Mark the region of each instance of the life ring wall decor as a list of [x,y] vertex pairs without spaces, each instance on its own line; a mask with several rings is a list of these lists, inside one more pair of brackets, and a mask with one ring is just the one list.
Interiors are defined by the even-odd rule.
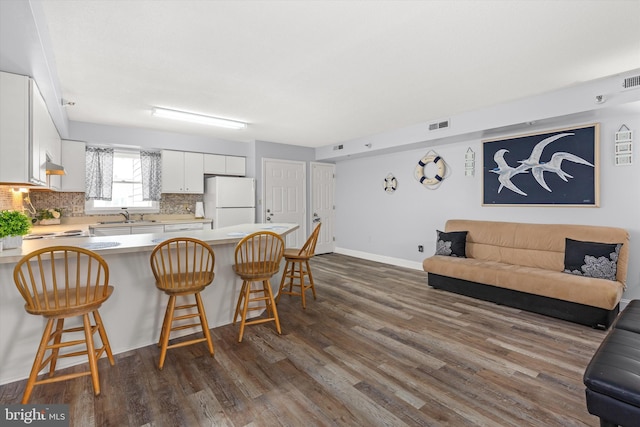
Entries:
[[383,187],[386,193],[392,194],[396,191],[398,184],[397,185],[397,180],[394,176],[393,174],[389,173],[385,178],[383,183]]
[[[437,188],[445,177],[447,169],[444,159],[440,156],[433,152],[430,152],[419,161],[415,169],[415,178],[424,186],[431,189]],[[436,174],[432,177],[427,177],[425,174],[425,168],[430,163],[434,163],[437,168]]]

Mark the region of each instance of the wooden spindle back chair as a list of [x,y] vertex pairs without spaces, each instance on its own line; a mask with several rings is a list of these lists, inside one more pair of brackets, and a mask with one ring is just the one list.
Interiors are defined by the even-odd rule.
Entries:
[[[37,250],[25,255],[14,267],[14,281],[25,302],[25,310],[30,314],[43,316],[47,321],[22,400],[23,405],[27,403],[35,385],[61,381],[91,374],[95,396],[100,394],[100,389],[97,360],[105,353],[111,365],[115,363],[107,336],[98,309],[111,295],[114,288],[109,283],[109,269],[105,260],[95,252],[82,248],[70,246],[55,246]],[[58,358],[77,356],[87,354],[90,371],[54,376]],[[64,329],[65,318],[81,317],[83,326]],[[83,338],[63,342],[61,337],[65,334],[84,332]],[[86,350],[61,353],[60,349],[85,344]],[[38,380],[38,373],[49,364],[49,378]],[[94,336],[95,332],[99,333],[102,344],[101,348],[95,348]],[[93,325],[88,314],[93,316]],[[46,351],[51,351],[45,360]]]
[[[289,248],[284,250],[285,265],[276,302],[278,303],[282,294],[300,296],[303,309],[306,308],[305,290],[311,289],[313,297],[316,300],[316,292],[312,273],[310,268],[309,261],[315,254],[315,250],[321,226],[319,222],[301,249]],[[294,286],[300,288],[299,292],[294,290]],[[309,277],[309,284],[306,283],[305,277]]]
[[[279,334],[281,330],[277,311],[270,282],[271,277],[279,271],[284,249],[284,241],[280,235],[270,231],[260,231],[244,237],[236,246],[234,271],[243,281],[242,287],[237,302],[233,323],[235,323],[240,315],[241,321],[238,341],[242,342],[245,326],[273,321]],[[267,316],[247,321],[247,312],[266,310]],[[261,284],[259,288],[252,289],[253,282]]]
[[[210,353],[213,357],[214,348],[210,333],[206,316],[200,293],[206,287],[213,282],[214,277],[215,255],[211,247],[205,242],[197,239],[185,237],[176,237],[161,242],[153,250],[150,257],[151,268],[155,279],[156,287],[166,293],[169,297],[158,345],[161,349],[158,366],[161,371],[165,361],[167,349],[185,346],[202,342],[206,342]],[[204,337],[187,340],[169,345],[171,332],[191,328],[201,328]],[[195,303],[176,306],[177,297],[187,297],[192,295],[195,299]],[[198,323],[185,323],[184,321],[198,317]],[[181,312],[186,314],[176,315],[176,309]]]

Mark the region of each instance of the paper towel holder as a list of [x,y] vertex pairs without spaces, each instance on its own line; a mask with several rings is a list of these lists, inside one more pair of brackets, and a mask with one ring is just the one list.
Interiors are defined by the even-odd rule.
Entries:
[[203,202],[196,202],[195,207],[195,218],[201,219],[199,218],[204,218],[204,213]]

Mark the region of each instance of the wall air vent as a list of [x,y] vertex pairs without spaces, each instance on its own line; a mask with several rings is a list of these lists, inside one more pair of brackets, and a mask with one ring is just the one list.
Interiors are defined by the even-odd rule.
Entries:
[[623,87],[626,88],[630,88],[638,86],[640,86],[640,75],[636,76],[630,77],[629,78],[625,78],[623,82]]
[[335,145],[333,148],[334,151],[338,150],[342,150],[343,149],[343,145],[341,144],[339,145]]
[[450,125],[450,120],[447,119],[447,120],[437,122],[429,124],[429,131],[437,130],[439,129],[448,128]]

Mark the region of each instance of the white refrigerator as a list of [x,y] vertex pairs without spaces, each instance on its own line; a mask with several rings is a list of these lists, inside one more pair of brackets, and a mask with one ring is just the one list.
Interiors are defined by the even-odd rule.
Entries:
[[205,179],[204,209],[206,218],[213,220],[213,229],[246,223],[255,223],[255,180],[251,178],[227,177],[212,177]]

